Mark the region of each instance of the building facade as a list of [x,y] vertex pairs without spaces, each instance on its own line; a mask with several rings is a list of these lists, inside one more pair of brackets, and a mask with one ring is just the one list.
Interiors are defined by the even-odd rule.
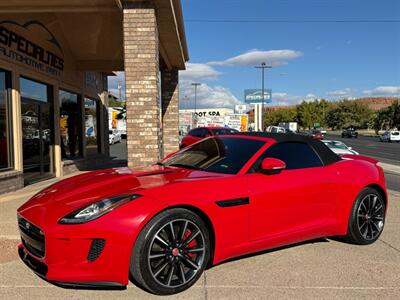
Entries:
[[0,2],[0,193],[8,192],[38,181],[60,176],[84,167],[86,163],[108,157],[109,153],[108,141],[107,78],[114,71],[125,71],[126,80],[128,165],[132,167],[153,163],[178,147],[178,70],[183,69],[188,58],[180,1],[67,0],[39,0],[34,2],[26,0],[12,0]]

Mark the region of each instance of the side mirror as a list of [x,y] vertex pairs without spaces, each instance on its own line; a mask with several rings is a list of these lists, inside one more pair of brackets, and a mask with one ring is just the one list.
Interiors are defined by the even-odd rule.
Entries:
[[274,158],[266,158],[262,160],[261,165],[261,172],[270,175],[279,173],[286,168],[286,164],[282,160]]

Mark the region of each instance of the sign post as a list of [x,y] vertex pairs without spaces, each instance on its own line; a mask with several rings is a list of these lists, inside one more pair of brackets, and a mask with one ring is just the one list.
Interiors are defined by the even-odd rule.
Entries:
[[246,89],[245,92],[244,96],[245,100],[246,103],[254,105],[254,113],[255,131],[263,131],[263,108],[264,104],[273,102],[272,101],[272,90],[270,89],[264,89],[264,94],[262,89]]

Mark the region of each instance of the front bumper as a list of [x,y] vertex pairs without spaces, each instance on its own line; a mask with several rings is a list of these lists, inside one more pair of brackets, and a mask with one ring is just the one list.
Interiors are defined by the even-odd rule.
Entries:
[[[18,220],[25,220],[26,223],[30,223],[30,232],[21,226],[22,222],[19,223],[22,242],[18,249],[19,255],[26,265],[38,275],[47,281],[59,286],[72,288],[121,289],[125,288],[129,279],[129,267],[131,250],[136,234],[132,234],[131,225],[125,221],[125,226],[118,226],[118,221],[113,220],[115,226],[110,226],[106,216],[99,222],[93,221],[83,225],[61,225],[57,224],[52,227],[42,224],[32,217],[26,218],[22,215]],[[32,234],[32,227],[41,232],[41,236]],[[121,218],[116,220],[125,220]]]
[[23,245],[19,245],[18,253],[21,259],[33,272],[46,281],[60,287],[66,288],[81,289],[93,289],[122,290],[126,289],[126,285],[114,282],[66,282],[50,280],[45,276],[47,276],[48,268],[44,263],[36,259],[32,256],[24,249]]

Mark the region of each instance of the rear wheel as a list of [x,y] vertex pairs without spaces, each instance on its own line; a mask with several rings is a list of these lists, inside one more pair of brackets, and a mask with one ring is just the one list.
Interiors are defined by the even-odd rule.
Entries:
[[151,220],[142,230],[137,240],[132,254],[130,271],[136,282],[143,288],[155,294],[163,295],[174,294],[187,289],[195,283],[201,275],[210,257],[209,246],[210,241],[208,231],[204,223],[199,216],[186,209],[177,208],[162,212]]
[[379,192],[372,188],[366,188],[361,191],[354,203],[348,223],[348,232],[346,238],[349,242],[361,245],[366,245],[375,242],[379,237],[383,230],[385,219],[385,201]]

